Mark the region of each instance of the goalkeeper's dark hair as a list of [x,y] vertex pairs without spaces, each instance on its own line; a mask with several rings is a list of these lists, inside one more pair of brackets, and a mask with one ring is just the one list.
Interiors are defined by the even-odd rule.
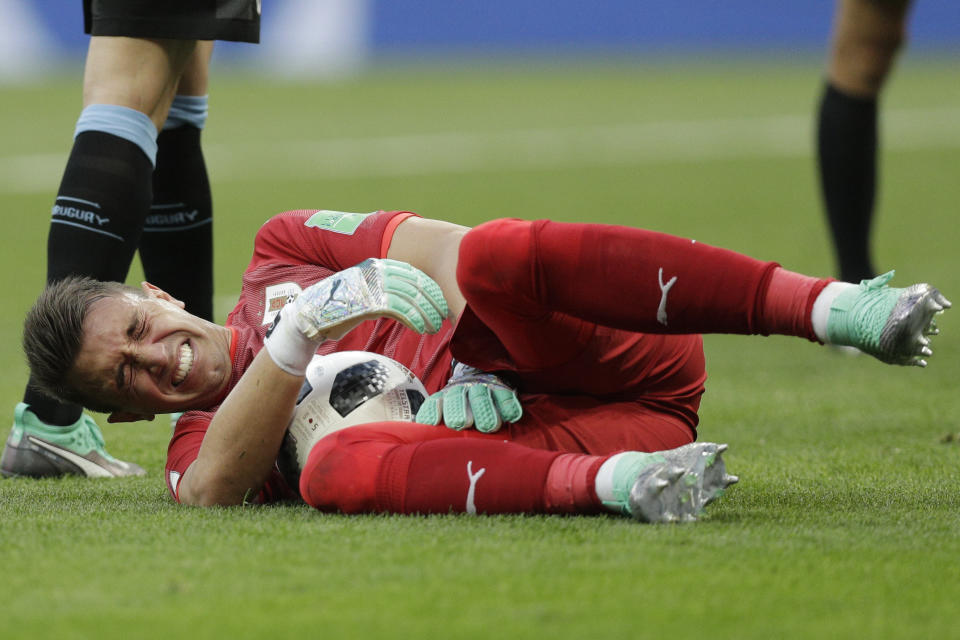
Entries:
[[23,347],[31,372],[31,383],[39,391],[62,401],[79,404],[90,410],[106,413],[112,412],[118,408],[106,405],[78,380],[71,379],[70,375],[81,347],[83,336],[83,324],[90,307],[99,300],[128,293],[140,296],[144,295],[140,290],[117,282],[104,282],[87,277],[71,276],[46,286],[24,320]]

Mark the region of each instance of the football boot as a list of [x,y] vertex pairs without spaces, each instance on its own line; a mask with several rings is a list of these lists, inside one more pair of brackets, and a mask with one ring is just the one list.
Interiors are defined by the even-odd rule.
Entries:
[[917,284],[904,288],[893,288],[886,285],[895,273],[891,271],[840,293],[832,303],[827,322],[827,339],[831,344],[852,346],[886,363],[902,365],[927,366],[926,358],[932,355],[929,336],[939,333],[935,317],[952,305],[937,289],[926,283]]
[[28,409],[28,404],[19,403],[15,410],[14,422],[0,461],[0,474],[7,477],[23,476],[36,478],[72,475],[95,477],[141,476],[146,472],[138,465],[116,459],[107,452],[100,429],[92,417],[84,413],[73,425],[58,427],[47,425]]
[[728,446],[714,443],[693,443],[676,449],[652,453],[630,452],[621,455],[613,472],[613,501],[604,502],[606,506],[643,522],[653,523],[688,522],[697,520],[704,512],[704,507],[721,496],[726,488],[738,481],[738,477],[727,474],[722,454]]

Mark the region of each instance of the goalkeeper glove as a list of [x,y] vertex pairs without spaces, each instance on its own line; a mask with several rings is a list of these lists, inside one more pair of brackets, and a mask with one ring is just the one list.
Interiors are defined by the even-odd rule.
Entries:
[[428,397],[420,408],[415,419],[419,423],[437,425],[443,422],[447,427],[457,430],[464,430],[474,425],[478,431],[488,433],[497,431],[504,422],[516,422],[522,417],[522,410],[516,390],[506,382],[497,376],[461,363],[455,363],[453,374],[444,388]]
[[306,288],[296,299],[283,307],[266,336],[264,345],[274,362],[282,369],[294,375],[303,375],[319,343],[329,338],[338,339],[362,321],[382,317],[389,317],[420,333],[436,333],[450,311],[438,284],[421,271],[406,263],[385,259],[368,259],[355,266],[339,272]]

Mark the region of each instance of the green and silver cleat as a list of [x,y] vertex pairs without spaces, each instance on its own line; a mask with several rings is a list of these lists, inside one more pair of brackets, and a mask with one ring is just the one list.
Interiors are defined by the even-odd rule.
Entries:
[[904,288],[891,288],[886,285],[895,273],[891,271],[871,280],[863,280],[859,286],[840,293],[833,302],[827,324],[827,339],[831,344],[852,346],[887,363],[900,365],[927,366],[926,358],[932,355],[929,336],[939,334],[935,316],[952,306],[939,290],[926,283],[917,284]]
[[728,449],[728,445],[708,442],[695,442],[675,449],[659,452],[670,463],[685,469],[685,483],[691,486],[695,503],[699,503],[702,508],[722,496],[727,487],[738,482],[738,477],[726,473],[726,467],[721,455]]
[[704,508],[723,494],[726,488],[738,481],[738,477],[727,474],[722,455],[728,445],[712,443],[692,443],[675,449],[653,453],[634,453],[623,458],[614,470],[614,502],[606,504],[644,523],[693,522],[704,513]]
[[30,411],[25,403],[19,403],[16,408],[14,422],[0,461],[0,474],[7,477],[23,476],[37,478],[72,475],[98,477],[142,476],[146,472],[138,465],[116,459],[107,452],[100,429],[92,417],[84,413],[77,422],[68,427],[55,427],[45,424]]

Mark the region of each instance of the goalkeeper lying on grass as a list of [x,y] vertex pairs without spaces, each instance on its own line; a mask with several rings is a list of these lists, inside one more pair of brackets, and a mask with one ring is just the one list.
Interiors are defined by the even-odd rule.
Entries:
[[[889,275],[856,285],[801,275],[733,252],[665,234],[618,226],[498,220],[470,229],[401,212],[357,214],[310,210],[281,213],[260,228],[237,306],[222,327],[186,313],[179,302],[147,283],[138,289],[86,280],[66,280],[45,290],[27,317],[24,342],[32,372],[50,393],[111,415],[113,421],[151,419],[155,413],[182,411],[169,447],[165,479],[174,498],[184,504],[231,505],[254,496],[263,502],[299,494],[317,509],[356,512],[598,513],[609,510],[653,522],[693,519],[736,478],[725,474],[721,445],[694,442],[705,375],[701,333],[780,334],[858,348],[887,363],[924,366],[935,315],[950,303],[926,283],[900,289],[886,287]],[[286,487],[274,464],[310,358],[340,350],[374,351],[404,363],[434,394],[417,415],[420,423],[388,422],[351,427],[326,436],[312,449],[298,487]],[[466,411],[450,411],[465,389],[476,425],[465,424]],[[453,370],[452,358],[470,369]]]

